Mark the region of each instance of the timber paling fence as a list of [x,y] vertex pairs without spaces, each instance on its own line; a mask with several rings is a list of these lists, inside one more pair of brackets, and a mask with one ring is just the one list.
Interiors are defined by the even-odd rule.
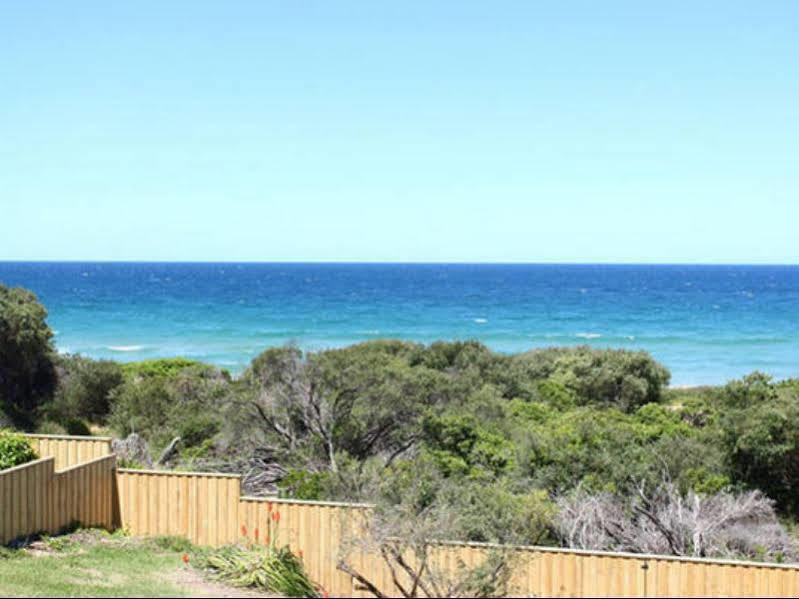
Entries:
[[116,518],[113,496],[116,460],[115,455],[105,455],[81,464],[55,471],[55,457],[45,457],[20,466],[0,471],[0,544],[4,544],[17,538],[44,531],[54,533],[74,523],[113,529]]
[[[336,569],[341,544],[350,531],[357,530],[371,506],[335,503],[241,497],[238,475],[117,469],[108,439],[44,436],[35,437],[40,454],[51,456],[0,472],[0,543],[41,531],[54,532],[74,521],[111,529],[124,526],[134,535],[180,535],[200,545],[218,546],[238,542],[288,544],[303,560],[311,578],[333,596],[368,596],[356,590],[352,577]],[[530,596],[687,596],[799,596],[799,566],[531,547],[513,547],[513,574],[511,582],[512,594]],[[432,559],[441,568],[453,570],[459,562],[470,566],[482,563],[491,547],[479,544],[441,543]],[[354,552],[351,563],[389,594],[395,592],[388,567],[378,557]]]
[[53,456],[55,460],[55,468],[58,470],[77,465],[112,453],[110,437],[90,437],[59,435],[47,435],[27,434],[35,451],[41,456]]

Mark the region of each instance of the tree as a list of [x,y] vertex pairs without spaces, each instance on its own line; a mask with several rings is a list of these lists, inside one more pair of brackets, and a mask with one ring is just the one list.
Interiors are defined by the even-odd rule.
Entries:
[[236,431],[233,437],[247,440],[252,446],[251,451],[269,455],[282,465],[317,472],[339,470],[340,455],[363,461],[379,455],[387,466],[422,440],[422,418],[440,405],[447,399],[448,379],[444,374],[420,364],[412,367],[408,360],[414,345],[397,341],[375,341],[340,349],[306,354],[293,347],[268,349],[256,358],[243,378],[248,391],[233,403],[229,423]]
[[0,284],[0,409],[21,426],[30,426],[35,408],[52,398],[57,382],[54,360],[55,353],[51,342],[52,332],[46,322],[47,312],[33,292],[22,288],[10,288]]
[[111,408],[110,401],[110,393],[123,383],[122,369],[119,364],[110,360],[95,360],[79,355],[58,356],[56,364],[58,376],[58,385],[53,402],[45,405],[42,411],[46,419],[58,422],[63,422],[69,419],[84,419],[90,422],[103,423]]
[[776,500],[780,510],[796,515],[799,511],[799,430],[795,424],[799,419],[799,389],[790,385],[775,385],[764,374],[754,373],[738,381],[732,381],[721,391],[721,399],[726,409],[721,418],[724,442],[734,479],[752,487],[760,489]]
[[109,400],[112,407],[107,420],[109,425],[122,437],[136,432],[146,438],[152,451],[161,451],[176,436],[181,437],[184,448],[201,445],[216,435],[222,424],[221,410],[231,392],[229,380],[216,368],[206,365],[189,365],[178,368],[156,368],[153,374],[145,376],[127,374],[123,383],[110,391]]

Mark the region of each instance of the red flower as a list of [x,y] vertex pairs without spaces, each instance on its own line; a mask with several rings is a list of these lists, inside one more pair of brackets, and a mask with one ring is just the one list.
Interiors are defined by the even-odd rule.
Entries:
[[303,558],[303,552],[302,550],[298,550],[298,552],[297,552],[299,557],[302,558]]
[[257,528],[255,528],[254,533],[254,537],[256,542],[258,541],[259,537],[259,529]]
[[278,522],[280,521],[280,513],[279,511],[275,511],[272,515],[273,520],[277,523]]
[[183,564],[188,564],[189,560],[189,556],[187,553],[183,553],[182,556],[182,561],[185,563]]
[[247,529],[245,524],[242,524],[241,526],[241,530],[242,536],[246,537],[247,535]]

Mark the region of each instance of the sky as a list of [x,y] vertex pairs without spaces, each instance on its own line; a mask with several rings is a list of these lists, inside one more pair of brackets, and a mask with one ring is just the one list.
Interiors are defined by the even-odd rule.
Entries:
[[72,1],[4,0],[0,5],[0,260],[55,260],[799,263],[799,1],[588,2],[348,1]]

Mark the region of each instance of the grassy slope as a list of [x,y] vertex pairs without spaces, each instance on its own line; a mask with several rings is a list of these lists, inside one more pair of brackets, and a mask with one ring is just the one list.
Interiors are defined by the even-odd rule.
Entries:
[[179,547],[170,547],[123,537],[105,535],[92,531],[66,537],[58,537],[33,544],[30,548],[21,550],[4,550],[0,555],[0,596],[37,597],[143,597],[216,596],[222,592],[227,596],[232,596],[216,585],[205,585],[196,571],[182,562],[182,552]]

